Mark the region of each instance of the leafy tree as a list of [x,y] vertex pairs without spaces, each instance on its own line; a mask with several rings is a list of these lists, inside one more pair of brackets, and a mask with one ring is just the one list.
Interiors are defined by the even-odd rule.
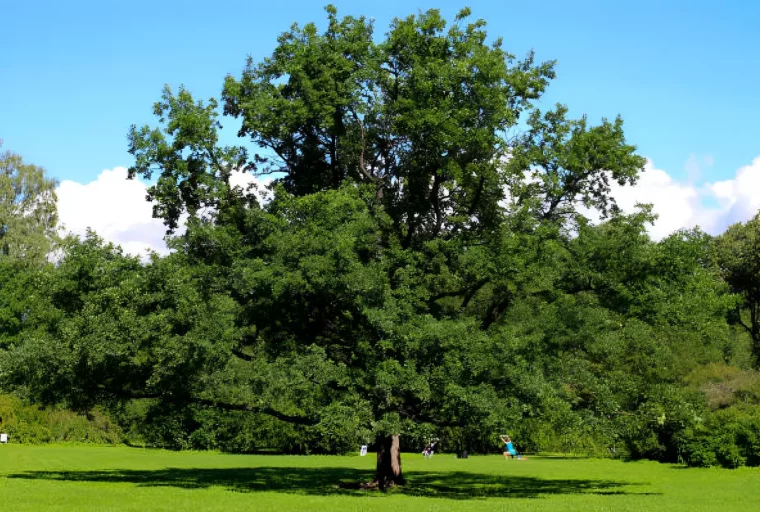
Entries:
[[715,239],[713,254],[724,278],[734,292],[741,297],[742,302],[738,304],[732,319],[741,326],[750,336],[755,367],[760,369],[760,213],[752,219],[744,223],[737,223],[729,226],[725,233]]
[[57,214],[55,186],[56,180],[46,177],[43,168],[24,162],[22,156],[10,151],[0,152],[0,221],[0,257],[10,257],[32,264],[45,262],[55,245],[57,238]]
[[[251,159],[243,147],[219,147],[217,103],[196,101],[187,90],[166,91],[155,109],[160,127],[131,128],[132,176],[157,177],[149,193],[170,232],[187,216],[187,231],[171,240],[174,254],[142,264],[92,235],[68,245],[58,266],[18,275],[10,264],[0,267],[0,326],[3,330],[0,379],[28,397],[87,410],[96,404],[129,405],[144,422],[146,440],[174,447],[255,446],[271,434],[273,446],[288,447],[281,436],[296,435],[307,444],[296,449],[337,450],[374,437],[378,449],[377,484],[381,487],[403,482],[399,449],[436,432],[469,449],[490,450],[494,433],[510,428],[526,447],[624,453],[673,461],[688,451],[702,408],[699,391],[683,387],[687,374],[726,358],[731,339],[725,317],[736,301],[708,259],[711,238],[697,230],[678,232],[658,243],[646,236],[650,207],[625,216],[616,209],[610,183],[634,184],[643,161],[624,137],[620,119],[595,126],[568,118],[565,106],[541,113],[531,107],[553,76],[552,65],[516,60],[497,44],[487,45],[484,24],[463,11],[450,28],[436,11],[395,21],[383,42],[374,43],[372,24],[361,18],[340,18],[328,7],[328,28],[320,34],[312,24],[283,33],[273,56],[258,64],[249,61],[240,78],[227,77],[222,98],[225,112],[242,120],[241,135],[259,147]],[[270,200],[230,185],[233,172],[274,173]],[[579,204],[599,210],[608,220],[594,227],[578,212]],[[507,135],[527,113],[527,132],[511,138]],[[34,298],[20,292],[34,282]],[[233,411],[217,429],[221,411]],[[262,433],[237,436],[245,427]],[[290,424],[275,435],[277,421]]]
[[[242,309],[236,323],[242,337],[216,382],[227,382],[241,404],[265,403],[284,420],[317,425],[338,421],[359,421],[378,435],[378,484],[382,487],[402,482],[398,434],[429,425],[480,426],[492,430],[520,414],[517,408],[502,408],[504,379],[492,360],[506,348],[489,334],[520,296],[551,289],[556,252],[550,250],[564,221],[552,213],[539,215],[525,205],[566,202],[562,213],[569,213],[576,196],[603,208],[609,199],[606,173],[622,183],[633,182],[643,162],[624,141],[620,121],[590,129],[585,121],[542,124],[538,116],[530,117],[534,130],[516,145],[505,136],[553,77],[553,63],[535,64],[531,55],[521,62],[503,50],[499,40],[488,46],[483,20],[468,22],[470,10],[462,10],[450,28],[436,10],[394,21],[384,42],[372,42],[372,25],[363,18],[338,18],[334,8],[328,7],[328,29],[320,35],[313,23],[284,32],[273,55],[257,65],[250,60],[239,80],[228,76],[223,93],[225,113],[242,119],[240,135],[249,137],[263,151],[244,164],[242,149],[216,147],[214,101],[204,106],[182,89],[176,98],[167,90],[156,110],[165,129],[132,128],[129,147],[136,159],[130,175],[161,174],[150,194],[171,231],[184,210],[192,216],[188,231],[176,244],[209,283],[224,286]],[[242,191],[230,189],[228,175],[242,169],[280,175],[273,200],[263,207]],[[532,170],[554,185],[538,189],[526,187],[518,180]],[[520,194],[516,209],[503,207],[510,185]],[[209,216],[195,218],[202,206],[213,206]]]

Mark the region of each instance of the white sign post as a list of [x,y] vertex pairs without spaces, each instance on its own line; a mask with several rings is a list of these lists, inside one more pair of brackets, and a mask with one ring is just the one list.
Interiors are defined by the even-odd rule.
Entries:
[[8,435],[5,433],[0,433],[0,443],[5,444],[7,444],[8,440]]

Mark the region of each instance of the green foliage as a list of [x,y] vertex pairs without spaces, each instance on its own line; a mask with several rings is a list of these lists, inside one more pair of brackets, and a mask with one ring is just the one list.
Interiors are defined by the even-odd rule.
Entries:
[[449,28],[437,9],[394,21],[384,41],[373,43],[373,25],[364,18],[338,18],[335,8],[328,7],[328,29],[320,35],[315,25],[294,26],[277,40],[279,44],[272,56],[257,64],[250,60],[239,80],[228,76],[224,87],[225,112],[242,120],[241,136],[246,135],[266,153],[256,155],[251,168],[262,173],[283,173],[282,184],[296,196],[341,187],[345,182],[364,183],[375,189],[377,202],[394,222],[394,233],[405,246],[434,238],[444,232],[477,227],[485,229],[496,223],[504,185],[499,166],[508,149],[503,133],[516,124],[521,112],[540,96],[554,75],[553,63],[534,64],[532,53],[522,62],[501,48],[500,39],[487,46],[484,20],[470,21],[470,12],[465,8]]
[[718,363],[711,363],[697,368],[685,378],[688,385],[703,392],[708,406],[713,410],[720,409],[740,404],[760,405],[760,372],[749,370],[742,370],[736,367]]
[[228,202],[234,202],[238,196],[234,188],[230,186],[230,177],[234,171],[245,171],[246,151],[239,147],[217,148],[217,130],[221,125],[217,120],[216,101],[212,99],[207,105],[195,101],[187,90],[181,88],[176,96],[172,95],[170,88],[166,85],[161,101],[154,104],[154,113],[165,125],[163,130],[132,126],[129,133],[129,152],[135,156],[135,165],[129,169],[129,179],[138,174],[147,179],[151,178],[156,165],[162,169],[160,177],[148,189],[148,199],[154,202],[154,216],[165,219],[169,232],[176,230],[181,213],[189,214],[191,221],[204,218],[208,208],[216,208]]
[[752,352],[755,368],[760,369],[760,212],[754,218],[743,224],[739,223],[729,226],[726,232],[716,239],[712,255],[724,278],[734,292],[741,297],[741,303],[737,304],[732,320],[741,327],[749,334],[752,344]]
[[694,429],[688,441],[684,455],[685,460],[690,464],[696,466],[711,466],[718,465],[728,468],[736,468],[742,466],[760,466],[760,410],[757,406],[735,405],[715,412],[707,416],[704,422]]
[[8,151],[0,152],[0,239],[0,258],[5,259],[10,257],[27,264],[44,264],[55,247],[58,239],[56,230],[57,226],[57,212],[55,187],[58,182],[47,177],[43,168],[24,162],[21,155]]
[[9,435],[9,440],[14,443],[29,444],[72,442],[77,443],[110,444],[117,444],[121,442],[121,430],[101,409],[93,409],[86,417],[61,408],[40,408],[26,404],[19,399],[9,395],[0,395],[0,431]]
[[[585,116],[579,120],[567,120],[568,107],[558,104],[555,109],[543,114],[537,110],[532,112],[528,120],[529,128],[512,151],[509,166],[514,169],[517,180],[511,182],[513,195],[518,204],[527,204],[536,210],[535,215],[546,220],[556,221],[575,214],[579,202],[588,208],[595,208],[603,217],[618,210],[614,198],[610,196],[610,183],[614,181],[619,185],[634,185],[644,164],[644,158],[634,154],[635,147],[626,143],[623,131],[623,120],[619,117],[612,123],[603,118],[601,125],[589,127]],[[526,182],[521,174],[530,171],[532,179]]]
[[703,412],[701,420],[682,433],[685,446],[683,457],[689,464],[696,466],[709,466],[720,465],[724,467],[734,468],[745,465],[752,466],[760,466],[760,373],[754,370],[744,370],[721,363],[713,363],[696,368],[684,379],[689,387],[700,391],[703,395],[708,409]]

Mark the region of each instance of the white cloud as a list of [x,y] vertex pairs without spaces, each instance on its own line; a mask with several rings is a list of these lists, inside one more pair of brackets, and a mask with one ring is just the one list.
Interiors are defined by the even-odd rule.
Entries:
[[612,193],[621,209],[627,212],[633,212],[637,203],[651,203],[658,218],[655,224],[649,228],[650,235],[656,239],[661,239],[679,228],[690,225],[699,212],[699,195],[696,189],[688,183],[682,183],[675,180],[665,171],[656,168],[651,160],[647,160],[644,170],[635,186],[620,186],[614,183],[612,187]]
[[723,228],[732,223],[747,220],[756,214],[760,208],[760,157],[756,157],[750,165],[744,166],[738,170],[734,179],[705,184],[706,193],[717,199],[721,216],[721,224]]
[[[144,256],[149,249],[165,255],[168,251],[164,239],[166,229],[161,220],[152,218],[152,204],[146,200],[147,186],[139,180],[127,180],[127,169],[123,167],[116,167],[110,170],[103,170],[96,180],[83,184],[68,180],[62,181],[57,190],[59,216],[64,232],[84,235],[89,227],[107,241],[118,244],[129,254]],[[244,190],[253,185],[252,191],[261,199],[266,181],[259,180],[250,173],[234,172],[230,181],[233,186],[239,186]]]
[[[651,203],[659,217],[655,224],[649,228],[650,235],[656,239],[660,239],[681,228],[689,228],[697,226],[712,234],[720,234],[729,225],[736,222],[748,220],[760,210],[760,157],[755,158],[751,164],[740,168],[732,179],[696,184],[692,182],[693,174],[688,172],[698,166],[698,159],[692,154],[686,164],[687,174],[692,174],[687,181],[678,181],[671,177],[666,171],[656,168],[651,160],[648,160],[636,186],[632,187],[621,187],[614,183],[612,193],[621,208],[627,212],[633,212],[636,203]],[[708,155],[703,160],[705,165],[709,166],[713,164],[712,157]]]
[[111,170],[103,170],[95,181],[83,184],[68,180],[62,181],[57,189],[59,217],[64,231],[83,236],[89,227],[106,240],[122,246],[125,252],[135,255],[145,255],[147,248],[163,254],[168,252],[164,240],[165,228],[161,220],[152,218],[152,205],[146,201],[147,186],[139,180],[127,180],[127,170],[123,167],[117,167]]

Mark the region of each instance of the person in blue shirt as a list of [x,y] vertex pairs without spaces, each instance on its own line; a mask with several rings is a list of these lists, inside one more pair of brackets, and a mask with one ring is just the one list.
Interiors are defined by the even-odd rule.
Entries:
[[500,438],[503,444],[502,448],[505,459],[506,460],[512,457],[518,456],[517,453],[509,436],[500,435]]

